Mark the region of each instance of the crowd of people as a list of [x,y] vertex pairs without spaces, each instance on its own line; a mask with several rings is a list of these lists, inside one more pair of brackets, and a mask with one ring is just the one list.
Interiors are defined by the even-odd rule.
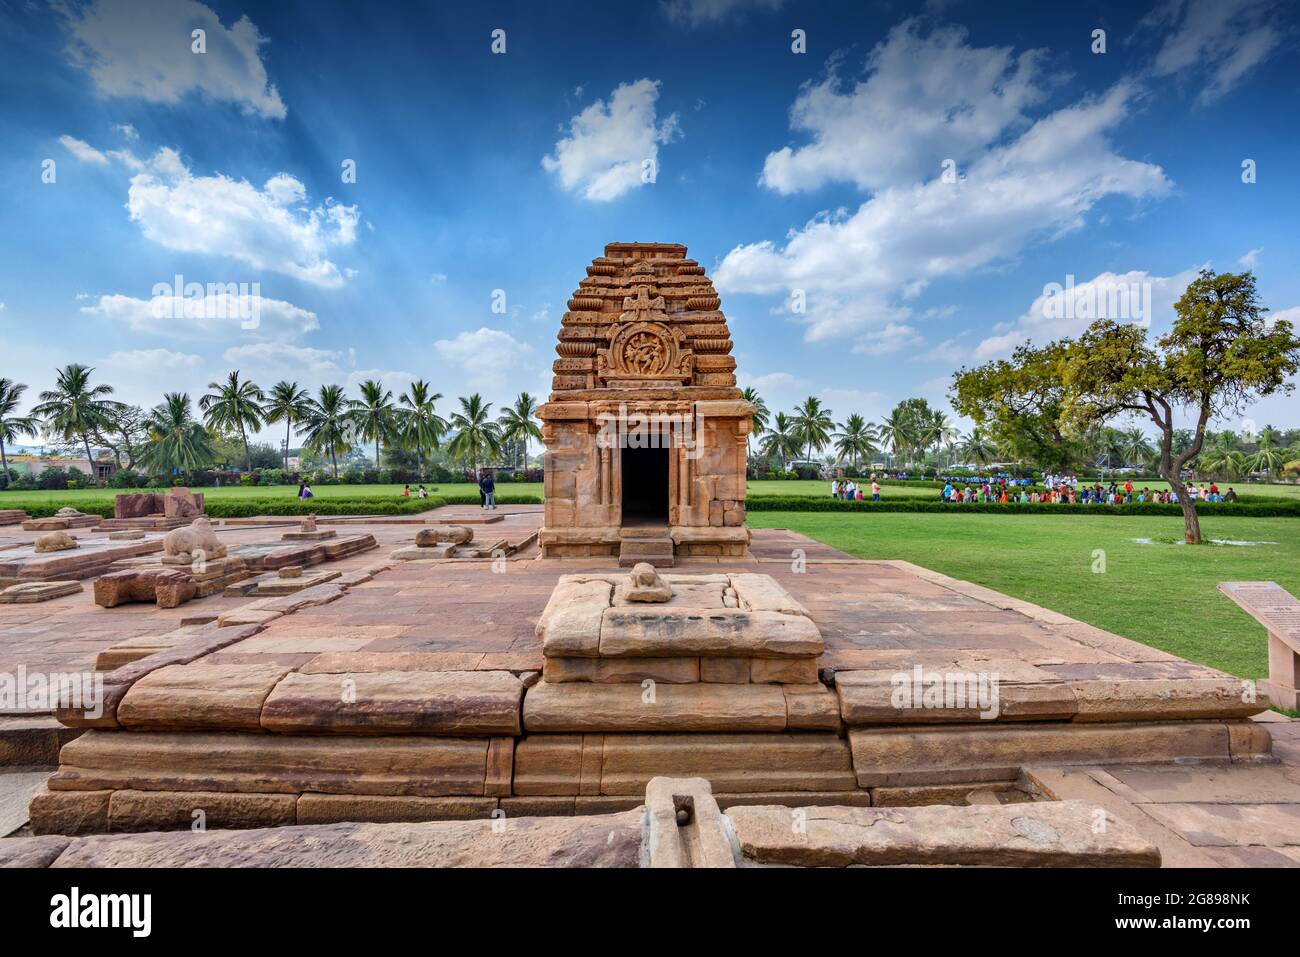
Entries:
[[880,485],[873,474],[869,488],[869,492],[865,492],[862,486],[851,479],[841,480],[833,480],[831,484],[831,493],[834,498],[849,501],[864,501],[869,493],[871,501],[880,501]]
[[[1109,484],[1081,482],[1077,477],[1047,475],[1041,488],[1036,480],[1005,477],[984,479],[946,478],[940,496],[945,503],[1022,504],[1073,504],[1118,505],[1138,503],[1177,504],[1177,498],[1170,489],[1136,488],[1131,479],[1121,483],[1113,480]],[[851,479],[836,479],[831,482],[831,497],[845,501],[880,500],[880,485],[874,473],[866,487]],[[1232,487],[1223,490],[1213,480],[1207,484],[1188,483],[1187,492],[1192,502],[1236,502],[1237,494]]]
[[[946,482],[940,497],[944,502],[1058,504],[1117,505],[1138,503],[1177,504],[1177,498],[1170,489],[1136,488],[1130,479],[1121,485],[1115,480],[1104,486],[1101,482],[1081,483],[1077,477],[1046,476],[1041,490],[1035,483],[1022,484],[1001,479],[966,484]],[[1230,487],[1223,491],[1214,481],[1201,487],[1189,482],[1186,492],[1192,502],[1235,502],[1238,494]]]

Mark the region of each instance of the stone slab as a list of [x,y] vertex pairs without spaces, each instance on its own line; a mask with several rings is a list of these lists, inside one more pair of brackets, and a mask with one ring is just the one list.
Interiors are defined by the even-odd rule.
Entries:
[[293,673],[278,683],[261,708],[261,728],[279,733],[330,732],[380,734],[495,735],[520,733],[520,703],[525,692],[522,682],[508,671],[390,671],[373,673]]
[[274,665],[235,665],[187,664],[164,667],[145,675],[130,688],[118,707],[117,720],[122,726],[133,729],[164,730],[228,730],[259,731],[264,701],[290,669]]
[[778,685],[666,684],[643,688],[640,684],[550,683],[544,680],[529,689],[523,702],[523,725],[528,732],[635,732],[784,731],[787,725],[785,698]]
[[829,807],[801,809],[767,806],[735,807],[726,811],[745,859],[759,864],[838,867],[851,866],[946,865],[1066,867],[1159,867],[1160,852],[1130,825],[1108,814],[1105,828],[1096,828],[1096,808],[1084,802],[1065,801],[1026,805],[985,805],[960,808],[940,805],[908,808]]

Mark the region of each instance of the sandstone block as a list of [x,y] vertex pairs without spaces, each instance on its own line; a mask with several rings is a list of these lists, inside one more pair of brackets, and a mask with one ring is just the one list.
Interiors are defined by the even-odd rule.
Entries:
[[1182,758],[1228,760],[1229,731],[1223,722],[1199,722],[1086,724],[1046,722],[1005,723],[989,722],[973,725],[854,728],[849,733],[858,783],[861,787],[937,784],[1014,779],[1022,766],[1029,764],[1060,765],[1169,762]]
[[516,734],[520,731],[519,707],[525,687],[511,672],[501,671],[440,672],[390,671],[382,672],[334,674],[290,674],[269,693],[261,712],[261,726],[266,730],[284,733],[331,731],[351,733],[473,735]]
[[297,798],[297,824],[328,824],[344,822],[368,822],[381,823],[486,819],[497,809],[498,799],[485,797],[430,797],[363,795],[341,795],[306,793]]
[[198,819],[209,829],[276,827],[294,825],[297,796],[289,794],[238,794],[214,792],[143,791],[125,789],[114,791],[110,800],[108,816],[109,830],[116,832],[191,830]]
[[744,684],[750,681],[751,659],[743,657],[716,657],[711,656],[700,658],[700,681],[727,684]]
[[829,807],[809,809],[801,814],[802,828],[792,827],[792,810],[780,807],[734,807],[727,811],[744,857],[755,863],[803,866],[900,865],[1049,866],[1097,867],[1102,866],[1158,867],[1160,852],[1125,821],[1108,814],[1104,830],[1096,827],[1095,807],[1087,802],[1067,801],[1003,806],[880,808]]
[[1202,718],[1229,718],[1246,717],[1267,710],[1268,700],[1244,701],[1246,687],[1243,681],[1226,677],[1131,680],[1077,680],[1070,683],[1078,702],[1078,714],[1074,721],[1112,721],[1175,720]]
[[778,685],[685,684],[661,685],[645,688],[638,684],[600,684],[573,682],[553,685],[543,680],[528,691],[524,698],[523,717],[525,729],[531,732],[744,731],[785,730],[787,720],[784,694]]
[[608,659],[586,658],[546,658],[544,664],[542,674],[546,681],[553,683],[576,681],[603,683],[639,683],[645,680],[674,684],[693,683],[701,680],[701,658],[622,658]]
[[29,806],[29,816],[32,829],[34,834],[60,834],[71,835],[105,832],[108,828],[108,818],[111,790],[85,790],[73,792],[50,790],[43,790],[34,795]]
[[697,613],[675,609],[670,606],[649,606],[639,609],[611,608],[603,613],[599,650],[602,656],[644,656],[648,657],[701,656],[724,656],[803,657],[820,655],[824,649],[822,637],[815,624],[808,618],[771,612],[749,612],[724,608]]
[[437,796],[484,796],[488,739],[417,736],[275,735],[239,732],[114,732],[91,730],[63,748],[60,768],[47,785],[51,791],[115,790],[121,788],[155,791],[198,791],[290,793],[313,791],[325,793]]
[[117,720],[123,727],[153,730],[182,730],[187,729],[259,731],[263,704],[277,683],[289,672],[288,668],[275,665],[224,665],[194,664],[163,667],[146,675],[132,685],[118,707]]

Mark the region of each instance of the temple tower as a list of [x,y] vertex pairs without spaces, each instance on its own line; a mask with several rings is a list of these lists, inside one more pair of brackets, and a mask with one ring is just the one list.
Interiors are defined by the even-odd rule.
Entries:
[[618,556],[622,565],[645,560],[661,566],[671,565],[674,556],[744,556],[750,536],[745,524],[746,441],[754,409],[736,387],[730,333],[713,285],[682,244],[612,243],[590,265],[568,305],[558,337],[552,394],[539,411],[545,444],[545,517],[539,540],[543,556]]

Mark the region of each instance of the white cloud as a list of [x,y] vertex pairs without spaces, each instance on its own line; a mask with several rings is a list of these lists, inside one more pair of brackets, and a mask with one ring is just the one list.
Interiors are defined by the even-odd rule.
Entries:
[[658,176],[658,146],[671,142],[680,130],[676,112],[657,123],[656,105],[660,83],[648,78],[615,87],[608,103],[599,99],[570,120],[567,134],[556,143],[554,154],[542,157],[543,168],[557,176],[562,188],[594,201],[610,201],[644,183],[643,170],[648,162]]
[[103,362],[123,371],[128,371],[138,374],[153,374],[164,368],[172,368],[195,369],[203,363],[202,356],[173,351],[163,348],[138,350],[112,352]]
[[465,374],[470,387],[489,390],[504,386],[514,372],[526,364],[532,352],[531,347],[503,331],[482,327],[473,332],[462,332],[453,339],[436,340],[434,344],[435,350],[442,359]]
[[330,248],[354,243],[359,213],[356,206],[337,205],[328,198],[324,205],[308,206],[304,184],[286,172],[274,175],[259,189],[245,180],[236,181],[222,174],[195,177],[174,150],[163,147],[131,181],[127,205],[131,219],[140,223],[145,236],[171,250],[232,257],[256,269],[270,269],[319,286],[336,287],[345,282],[342,272],[326,255]]
[[1280,5],[1274,0],[1170,0],[1143,20],[1143,26],[1174,25],[1174,31],[1165,39],[1152,68],[1157,75],[1166,76],[1186,72],[1203,75],[1206,81],[1198,99],[1203,105],[1217,100],[1238,84],[1251,69],[1263,62],[1281,46],[1283,32],[1274,22],[1281,16]]
[[833,181],[847,181],[867,190],[933,178],[946,158],[962,163],[1001,138],[1008,130],[1027,125],[1026,109],[1042,100],[1045,92],[1038,76],[1043,51],[1032,50],[1013,57],[1011,47],[973,47],[966,45],[967,32],[961,27],[943,27],[923,36],[917,20],[907,20],[892,29],[886,40],[874,47],[866,62],[867,77],[850,87],[834,72],[819,84],[806,84],[790,109],[790,126],[812,137],[809,145],[779,149],[766,157],[761,183],[782,193],[812,189]]
[[108,165],[108,156],[81,140],[69,135],[63,135],[59,137],[59,142],[80,161],[97,165]]
[[344,357],[343,352],[274,342],[259,342],[227,348],[221,355],[224,361],[256,378],[304,377],[315,383],[336,383],[346,374],[340,363]]
[[859,338],[853,348],[853,352],[873,356],[878,356],[896,353],[909,346],[920,344],[924,340],[911,325],[890,322],[878,329],[870,330]]
[[139,134],[135,127],[131,124],[119,124],[114,127],[128,140],[135,141],[139,139]]
[[772,12],[782,7],[783,0],[662,0],[661,8],[668,19],[673,22],[693,27],[719,22],[734,15],[743,15],[751,11]]
[[1239,258],[1237,262],[1239,266],[1248,269],[1252,269],[1257,265],[1259,256],[1263,251],[1263,247],[1257,247],[1249,250]]
[[950,183],[937,176],[924,183],[881,189],[853,213],[843,210],[824,212],[790,234],[782,248],[770,240],[736,247],[728,253],[714,274],[718,291],[789,295],[792,290],[803,290],[807,297],[806,338],[812,342],[905,323],[912,317],[909,302],[936,279],[958,276],[1013,259],[1031,242],[1047,240],[1083,227],[1087,213],[1102,199],[1116,195],[1139,199],[1166,194],[1172,185],[1159,166],[1119,157],[1111,148],[1106,135],[1127,116],[1136,91],[1121,83],[1099,98],[1089,98],[1045,116],[1008,144],[993,146],[966,167],[962,181]]
[[742,386],[751,387],[762,393],[771,390],[801,388],[807,385],[807,381],[786,372],[774,372],[757,376],[743,376]]
[[410,384],[421,376],[406,371],[371,368],[362,370],[354,370],[348,374],[344,384],[351,395],[356,393],[357,387],[364,381],[373,379],[379,381],[385,389],[390,390],[393,394],[394,402],[405,391],[409,389]]
[[[64,17],[71,38],[66,52],[73,64],[87,71],[101,96],[131,97],[159,103],[176,103],[194,91],[214,100],[235,103],[246,112],[281,120],[287,112],[275,86],[269,82],[260,51],[266,40],[246,15],[227,28],[212,9],[194,0],[96,0],[82,8],[59,3],[54,6]],[[194,29],[205,30],[206,53],[193,53],[191,36]]]
[[169,293],[144,299],[118,294],[100,296],[97,304],[81,307],[80,312],[125,324],[130,330],[192,338],[218,338],[231,335],[247,335],[251,330],[262,336],[287,338],[319,329],[317,314],[284,301],[249,294],[242,295],[205,290],[204,295],[190,298]]
[[1122,274],[1105,272],[1067,288],[1066,277],[1051,281],[1060,287],[1037,297],[1026,312],[1015,321],[997,328],[994,335],[984,339],[971,351],[971,358],[980,361],[1009,356],[1016,347],[1029,340],[1041,345],[1056,339],[1079,336],[1095,319],[1106,318],[1149,326],[1172,318],[1174,304],[1199,270],[1192,268],[1171,276],[1157,276],[1136,269]]

